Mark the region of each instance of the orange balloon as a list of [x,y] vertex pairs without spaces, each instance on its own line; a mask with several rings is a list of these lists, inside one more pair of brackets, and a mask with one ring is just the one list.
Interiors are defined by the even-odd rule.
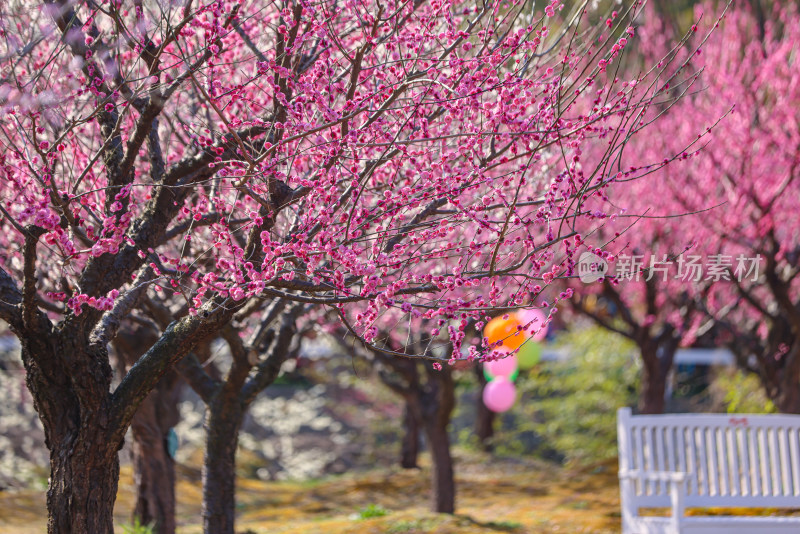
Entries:
[[508,350],[514,350],[520,347],[524,343],[525,339],[524,332],[517,330],[521,324],[514,314],[509,314],[509,318],[505,319],[501,316],[495,318],[488,322],[484,329],[484,335],[488,340],[492,344],[502,341],[502,347]]

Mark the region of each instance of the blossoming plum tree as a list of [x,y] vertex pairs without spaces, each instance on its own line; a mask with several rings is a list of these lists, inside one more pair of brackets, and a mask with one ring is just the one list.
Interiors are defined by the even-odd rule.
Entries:
[[[759,375],[767,394],[781,412],[800,413],[800,309],[798,228],[794,217],[780,215],[794,213],[800,191],[800,114],[795,103],[800,97],[797,81],[798,8],[792,4],[753,1],[735,5],[728,15],[718,35],[703,48],[699,64],[705,69],[703,90],[677,104],[673,117],[659,123],[654,130],[672,135],[657,135],[654,150],[672,150],[680,143],[697,135],[677,118],[691,114],[698,127],[711,127],[720,116],[730,113],[712,132],[712,141],[690,165],[679,168],[669,165],[660,172],[661,181],[674,183],[674,205],[688,211],[718,206],[702,214],[702,222],[687,220],[679,231],[703,244],[706,257],[716,258],[720,274],[705,298],[698,301],[737,356],[740,365]],[[742,69],[741,64],[759,66]]]
[[[584,307],[585,301],[576,300],[577,307],[606,326],[637,339],[637,332],[659,332],[643,339],[664,340],[652,351],[660,358],[645,358],[641,410],[658,412],[663,406],[663,380],[678,344],[690,344],[700,335],[713,328],[717,340],[728,344],[742,366],[758,374],[770,399],[783,412],[800,413],[800,357],[798,309],[797,229],[789,219],[778,219],[775,214],[792,211],[798,195],[798,168],[800,149],[796,126],[800,120],[793,102],[798,96],[795,71],[798,9],[778,3],[771,6],[756,1],[730,7],[716,36],[697,49],[693,63],[703,80],[655,124],[648,142],[635,141],[626,147],[629,161],[653,161],[667,153],[692,161],[676,164],[667,159],[651,166],[653,184],[640,183],[614,190],[623,194],[615,200],[643,218],[619,240],[632,246],[627,252],[629,263],[639,247],[639,284],[604,282],[601,293],[613,304],[620,320],[616,324]],[[674,41],[657,19],[652,19],[638,32],[652,37],[644,41],[645,54],[659,58],[674,46]],[[705,11],[704,27],[716,24],[706,16],[714,11],[712,4],[698,8],[698,17]],[[651,255],[659,272],[649,273]],[[757,71],[742,68],[742,64],[759,66]],[[662,277],[661,269],[670,265],[670,273]],[[696,153],[698,141],[705,146]],[[648,389],[655,393],[647,400]]]
[[[561,1],[553,0],[540,12],[521,0],[476,3],[457,0],[347,2],[190,0],[180,3],[109,0],[15,0],[3,3],[0,88],[0,211],[6,243],[0,261],[0,316],[20,339],[28,384],[44,427],[51,460],[48,532],[110,532],[119,471],[118,453],[136,408],[171,365],[242,317],[260,317],[274,300],[328,307],[364,343],[374,343],[379,318],[387,311],[456,322],[446,331],[455,353],[461,350],[465,322],[495,307],[515,307],[555,277],[549,266],[571,256],[583,238],[575,233],[575,220],[587,217],[581,203],[611,186],[605,166],[577,173],[588,132],[603,132],[611,156],[631,139],[623,124],[653,98],[636,83],[616,78],[613,71],[629,43],[625,30],[637,10],[614,12],[599,29],[585,26],[585,4],[565,15]],[[108,352],[122,321],[154,294],[169,296],[170,324],[113,388]]]
[[[727,11],[726,6],[707,5],[695,13],[697,24],[692,24],[683,35],[676,35],[653,6],[647,6],[643,24],[636,28],[640,57],[625,66],[627,72],[639,72],[642,62],[657,62],[659,66],[671,63],[651,89],[662,98],[648,104],[637,119],[640,126],[660,117],[652,129],[659,134],[633,140],[614,162],[618,170],[615,180],[627,187],[618,187],[609,193],[610,201],[617,209],[602,214],[604,222],[596,231],[597,238],[607,240],[609,246],[585,250],[606,262],[608,271],[596,281],[572,279],[569,285],[577,291],[571,302],[574,311],[590,318],[600,326],[629,338],[636,344],[643,365],[638,408],[643,413],[662,413],[665,406],[666,384],[678,347],[691,345],[714,328],[714,321],[704,314],[705,302],[719,277],[705,276],[702,262],[720,251],[719,237],[700,224],[723,200],[708,195],[697,197],[686,203],[687,191],[692,187],[683,176],[691,176],[709,143],[715,129],[724,128],[727,111],[724,98],[716,98],[720,105],[701,116],[694,111],[697,96],[707,79],[703,50],[723,45],[722,35],[710,35]],[[673,76],[681,72],[687,73],[680,81]],[[597,157],[590,152],[585,159],[592,160]]]
[[[612,222],[606,230],[623,230],[614,246],[600,253],[609,263],[610,274],[587,287],[577,288],[582,282],[572,281],[570,285],[575,288],[575,295],[570,301],[572,310],[590,319],[600,326],[628,338],[635,343],[642,365],[638,407],[640,413],[664,413],[666,386],[678,347],[691,345],[712,326],[699,305],[712,284],[704,279],[694,280],[694,273],[683,263],[685,254],[694,254],[698,244],[681,231],[699,214],[663,212],[675,208],[667,203],[656,209],[641,205],[651,199],[654,189],[632,197],[626,195],[615,200],[625,204],[629,211]],[[653,183],[648,178],[641,185]],[[612,237],[619,232],[611,231]]]

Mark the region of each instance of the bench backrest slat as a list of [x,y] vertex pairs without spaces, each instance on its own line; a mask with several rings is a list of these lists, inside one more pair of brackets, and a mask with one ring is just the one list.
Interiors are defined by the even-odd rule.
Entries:
[[675,437],[674,445],[677,451],[677,462],[673,469],[675,471],[684,472],[688,472],[687,461],[688,456],[684,434],[684,429],[676,428],[674,433]]
[[756,428],[747,428],[745,434],[745,445],[748,449],[749,462],[751,467],[749,472],[750,476],[748,478],[752,481],[751,494],[756,495],[760,493],[762,487],[759,472],[759,460],[756,454]]
[[759,473],[761,481],[760,489],[761,495],[768,495],[771,490],[769,487],[769,474],[767,466],[767,458],[766,453],[759,455],[759,451],[766,451],[766,434],[760,427],[753,430],[755,430],[757,437],[756,454],[759,459],[760,467]]
[[773,431],[767,431],[769,447],[770,468],[770,472],[772,484],[772,490],[773,494],[778,494],[780,472],[778,463],[776,433],[773,429]]
[[[681,414],[632,416],[629,409],[620,409],[618,423],[620,469],[624,471],[645,472],[663,471],[688,473],[686,506],[800,507],[800,416],[770,415]],[[669,484],[660,481],[656,482],[636,479],[627,498],[633,500],[631,506],[646,507],[670,506]]]
[[750,462],[753,455],[748,444],[749,437],[748,437],[750,429],[743,429],[743,431],[737,433],[737,438],[738,458],[740,463],[741,469],[740,475],[741,479],[741,491],[742,495],[748,495],[752,494],[751,473]]
[[[680,467],[685,467],[684,472],[695,472],[697,468],[697,454],[692,429],[680,428],[679,431],[685,440],[687,462]],[[691,477],[687,482],[688,493],[693,494],[697,494],[699,491],[699,482],[698,477]]]

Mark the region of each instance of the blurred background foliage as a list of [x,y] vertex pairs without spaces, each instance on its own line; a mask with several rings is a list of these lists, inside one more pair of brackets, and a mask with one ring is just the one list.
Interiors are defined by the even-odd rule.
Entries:
[[711,397],[720,399],[725,411],[729,413],[777,413],[776,407],[768,398],[758,378],[755,374],[737,369],[719,369],[709,387]]
[[[511,410],[498,416],[491,444],[495,453],[501,456],[529,455],[570,465],[586,465],[605,461],[616,457],[616,411],[618,407],[635,405],[637,397],[639,365],[631,341],[596,326],[562,333],[555,341],[554,346],[566,350],[572,355],[568,360],[543,362],[529,371],[520,373],[517,383],[518,401]],[[458,434],[460,444],[476,448],[477,442],[471,428],[461,428]],[[477,384],[472,377],[463,374],[459,386],[466,391],[475,391]],[[460,402],[456,421],[467,411],[472,411],[474,402]]]
[[538,438],[533,453],[549,459],[558,459],[568,464],[583,464],[599,462],[616,457],[616,411],[618,407],[636,404],[639,369],[640,365],[631,342],[623,337],[595,327],[563,333],[555,344],[568,349],[572,357],[566,361],[548,362],[533,369],[519,380],[520,399],[511,416],[515,421],[510,425],[504,424],[496,436],[498,453],[520,453],[524,433],[534,433]]

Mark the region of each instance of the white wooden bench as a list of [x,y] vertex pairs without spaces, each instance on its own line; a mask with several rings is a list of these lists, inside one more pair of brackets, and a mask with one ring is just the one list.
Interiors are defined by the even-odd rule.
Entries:
[[[623,534],[676,534],[680,533],[727,534],[735,532],[800,533],[800,516],[735,516],[727,515],[685,516],[686,508],[769,508],[800,509],[800,416],[786,415],[740,415],[706,414],[632,415],[630,408],[620,408],[618,412],[619,474],[620,481]],[[640,516],[640,508],[656,508],[671,507],[671,516]]]

